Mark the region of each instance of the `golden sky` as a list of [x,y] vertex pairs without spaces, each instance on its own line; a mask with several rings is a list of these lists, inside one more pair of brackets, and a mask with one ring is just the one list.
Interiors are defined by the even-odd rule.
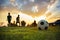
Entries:
[[[48,21],[49,22],[53,22],[57,20],[58,19],[60,19],[60,0],[0,0],[0,22],[7,22],[7,16],[8,12],[10,12],[12,17],[12,22],[15,21],[18,14],[20,15],[20,21],[25,20],[26,22],[27,24],[31,24],[35,19],[37,22],[43,19]],[[27,20],[28,21],[26,21],[26,20]]]

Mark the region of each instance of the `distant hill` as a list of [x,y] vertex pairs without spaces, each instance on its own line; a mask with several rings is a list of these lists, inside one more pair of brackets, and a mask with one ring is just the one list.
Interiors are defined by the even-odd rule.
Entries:
[[55,22],[49,23],[49,25],[60,25],[60,20],[56,20]]
[[60,20],[58,20],[54,22],[56,25],[60,25]]

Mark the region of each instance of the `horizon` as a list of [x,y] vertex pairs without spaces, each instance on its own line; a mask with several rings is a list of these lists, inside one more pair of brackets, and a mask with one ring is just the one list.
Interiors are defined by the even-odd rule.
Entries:
[[6,18],[9,11],[12,17],[12,22],[15,21],[18,14],[20,15],[20,21],[24,20],[27,24],[31,24],[35,19],[38,24],[38,21],[43,20],[45,20],[49,22],[50,23],[51,22],[55,22],[55,21],[60,19],[60,0],[0,0],[0,23],[3,22],[6,24],[7,22],[7,18]]

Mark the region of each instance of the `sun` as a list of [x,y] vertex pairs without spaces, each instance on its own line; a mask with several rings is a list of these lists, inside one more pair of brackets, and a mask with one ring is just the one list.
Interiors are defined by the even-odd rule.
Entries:
[[46,20],[46,16],[42,16],[44,15],[41,16],[35,19],[37,19],[37,21],[43,20]]
[[46,18],[46,16],[42,16],[41,15],[40,20],[45,20]]

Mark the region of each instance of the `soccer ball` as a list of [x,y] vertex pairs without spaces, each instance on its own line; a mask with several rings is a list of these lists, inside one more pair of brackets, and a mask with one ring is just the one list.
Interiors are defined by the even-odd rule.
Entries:
[[48,22],[44,20],[41,20],[39,21],[37,27],[38,25],[39,30],[43,30],[43,29],[47,30],[49,26]]

